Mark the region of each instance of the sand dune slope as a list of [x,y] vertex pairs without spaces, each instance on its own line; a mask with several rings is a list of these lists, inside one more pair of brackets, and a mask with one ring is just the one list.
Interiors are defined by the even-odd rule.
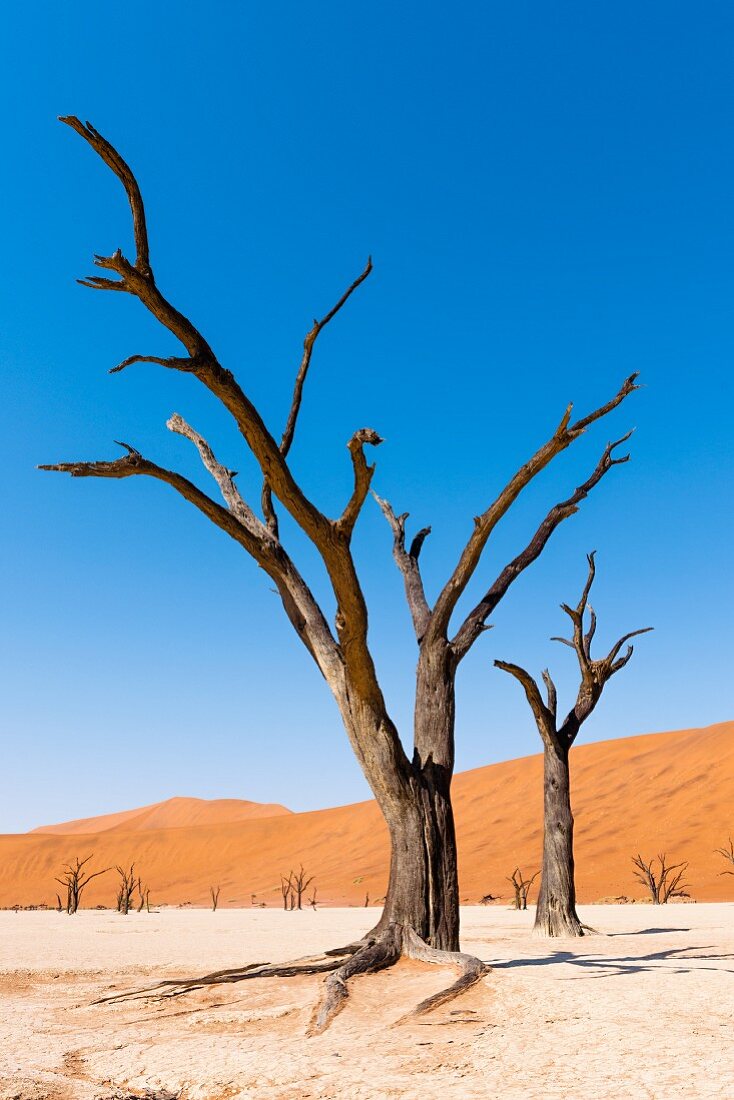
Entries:
[[[155,902],[206,904],[210,884],[221,884],[221,905],[250,905],[252,895],[271,906],[280,904],[279,875],[302,862],[315,877],[320,901],[337,905],[375,904],[385,894],[389,848],[381,816],[372,802],[303,814],[290,813],[239,820],[209,819],[199,800],[180,800],[168,817],[158,806],[123,814],[97,820],[96,831],[60,834],[58,830],[0,837],[0,905],[53,903],[57,887],[53,881],[63,861],[93,852],[95,868],[135,860]],[[577,882],[580,901],[589,902],[611,895],[643,896],[632,875],[631,854],[665,851],[676,860],[688,860],[691,895],[700,901],[734,900],[734,877],[720,875],[726,864],[713,851],[734,834],[734,721],[699,729],[634,737],[575,747],[572,759],[573,804],[576,821]],[[539,867],[542,836],[542,757],[533,756],[458,774],[454,783],[462,901],[473,903],[489,892],[507,897],[510,891],[506,878],[517,864],[532,872]],[[86,905],[111,904],[114,896],[113,872],[94,881],[84,899]],[[186,824],[185,808],[192,803],[193,823]]]

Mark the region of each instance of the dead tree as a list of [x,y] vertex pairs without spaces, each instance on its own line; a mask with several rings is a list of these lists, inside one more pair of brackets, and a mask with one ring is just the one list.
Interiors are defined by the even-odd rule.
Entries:
[[[378,501],[393,532],[393,556],[402,574],[418,647],[412,753],[406,753],[379,683],[368,638],[368,611],[352,551],[352,536],[370,490],[374,469],[364,451],[383,442],[373,428],[360,428],[348,441],[354,486],[339,516],[326,515],[298,482],[288,461],[316,339],[372,271],[371,260],[332,308],[306,334],[284,431],[278,443],[238,380],[219,360],[203,333],[164,296],[153,274],[143,201],[137,181],[127,163],[95,128],[72,117],[61,119],[88,143],[123,184],[132,212],[135,252],[132,262],[118,249],[111,255],[94,257],[100,273],[79,281],[95,290],[122,293],[138,300],[184,348],[178,355],[132,354],[112,370],[117,373],[139,363],[152,363],[193,377],[226,407],[262,474],[261,518],[239,490],[233,469],[217,460],[208,442],[177,413],[169,419],[168,428],[192,443],[223,497],[223,505],[179,473],[157,465],[127,443],[122,458],[96,462],[67,462],[41,467],[81,477],[110,478],[149,477],[170,487],[237,543],[271,579],[294,630],[322,674],[335,699],[345,730],[388,827],[391,853],[387,899],[378,925],[360,942],[329,958],[335,973],[313,1027],[321,1031],[344,1002],[350,976],[391,966],[404,952],[431,962],[452,959],[462,972],[461,988],[485,973],[479,961],[459,955],[459,907],[456,846],[450,787],[454,764],[455,680],[458,666],[485,629],[489,618],[516,578],[539,556],[552,535],[610,470],[628,457],[615,457],[620,440],[607,445],[594,469],[570,496],[551,508],[525,547],[498,575],[462,621],[454,625],[455,611],[479,565],[491,535],[523,490],[558,456],[636,390],[635,374],[626,379],[616,395],[589,414],[574,421],[570,405],[546,440],[474,520],[464,548],[432,604],[424,588],[418,559],[429,528],[423,528],[406,547],[406,514],[396,515],[387,501]],[[333,628],[281,539],[277,508],[285,509],[323,561],[336,608]]]
[[540,873],[540,871],[535,872],[530,879],[525,880],[519,867],[516,867],[511,876],[506,879],[512,884],[514,892],[514,903],[513,907],[517,910],[527,910],[527,906],[530,888]]
[[144,907],[149,914],[150,912],[150,902],[149,898],[150,894],[150,889],[143,886],[141,878],[138,878],[138,890],[139,896],[138,913],[142,912]]
[[[734,843],[730,836],[728,843],[728,848],[724,847],[715,850],[715,854],[719,854],[734,867]],[[731,870],[727,869],[719,873],[722,875],[734,875],[734,869]]]
[[120,880],[116,899],[117,911],[124,915],[128,915],[132,902],[133,895],[140,885],[140,880],[136,878],[134,870],[135,864],[133,863],[128,870],[117,864],[116,869]]
[[219,897],[220,893],[220,886],[210,886],[210,893],[212,905],[212,910],[215,911],[217,910]]
[[281,875],[281,892],[283,899],[283,907],[286,911],[294,909],[294,898],[292,876],[292,872],[290,872],[287,879]]
[[688,866],[687,861],[674,865],[667,865],[665,852],[657,855],[658,866],[657,873],[654,868],[655,858],[645,862],[640,855],[632,857],[632,861],[637,869],[634,874],[638,881],[647,887],[653,904],[665,904],[673,897],[689,897],[687,890],[687,884],[682,881]]
[[308,903],[315,912],[317,909],[317,888],[314,886],[311,897],[308,899]]
[[[89,874],[83,870],[85,866],[93,857],[92,853],[81,862],[77,856],[74,864],[67,865],[62,872],[62,877],[54,879],[66,889],[66,912],[71,915],[78,911],[82,894],[88,884],[95,878],[106,873],[112,868],[108,868]],[[57,893],[57,898],[61,907],[61,898]]]
[[57,906],[56,908],[58,912],[62,912],[63,911],[63,907],[60,894],[57,891],[56,895],[57,901]]
[[[536,680],[520,666],[496,660],[496,666],[514,676],[523,687],[543,743],[544,755],[544,832],[542,874],[534,927],[535,934],[550,937],[584,935],[584,929],[576,911],[575,875],[573,847],[574,820],[571,809],[569,753],[583,724],[594,710],[609,679],[630,661],[634,648],[629,644],[623,656],[619,656],[622,647],[632,638],[653,629],[648,627],[624,635],[602,659],[591,657],[591,645],[596,629],[596,616],[588,601],[595,574],[595,553],[588,554],[588,575],[578,604],[574,608],[566,604],[560,605],[572,621],[573,639],[553,638],[575,650],[580,670],[580,684],[575,705],[559,726],[556,687],[548,671],[544,669],[542,676],[546,689],[545,701]],[[588,629],[585,623],[588,610]]]
[[305,891],[312,881],[314,876],[307,877],[302,864],[298,873],[291,871],[293,883],[293,895],[295,906],[298,910],[302,910],[302,901]]

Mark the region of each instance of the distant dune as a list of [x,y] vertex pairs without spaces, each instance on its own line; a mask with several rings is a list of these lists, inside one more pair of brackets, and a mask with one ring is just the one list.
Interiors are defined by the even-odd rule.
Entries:
[[94,834],[112,831],[136,832],[144,830],[211,824],[221,824],[284,815],[292,812],[282,805],[259,803],[235,799],[223,799],[209,800],[187,797],[174,797],[164,801],[135,809],[52,825],[40,826],[30,832],[59,835]]
[[[367,894],[372,905],[385,894],[389,845],[380,814],[372,801],[298,815],[281,806],[232,800],[207,801],[181,798],[130,811],[35,830],[29,834],[0,836],[0,907],[55,902],[54,878],[64,861],[94,852],[94,868],[135,861],[155,903],[205,905],[210,884],[222,885],[220,905],[250,905],[252,895],[271,906],[280,905],[279,875],[302,863],[315,877],[319,900],[331,905],[363,905]],[[576,825],[577,882],[580,901],[591,902],[611,895],[644,896],[632,873],[631,855],[665,852],[672,858],[691,862],[687,878],[693,898],[701,901],[734,900],[734,877],[719,874],[726,866],[713,851],[734,834],[734,721],[703,728],[627,738],[574,747],[572,754],[572,794]],[[538,755],[481,768],[455,776],[454,795],[459,845],[461,899],[473,903],[488,893],[510,895],[506,878],[518,863],[527,872],[540,866],[542,834],[542,757]],[[113,873],[94,880],[84,898],[84,905],[111,904],[114,894]]]

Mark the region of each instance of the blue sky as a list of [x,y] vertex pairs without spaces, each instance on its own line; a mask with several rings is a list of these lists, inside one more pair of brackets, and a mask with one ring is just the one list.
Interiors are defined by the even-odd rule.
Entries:
[[[431,593],[446,579],[476,514],[553,428],[569,399],[581,413],[606,400],[635,369],[646,387],[548,470],[495,535],[472,595],[517,551],[548,507],[587,477],[607,439],[635,426],[631,462],[610,475],[513,590],[459,673],[457,760],[459,770],[537,751],[537,735],[518,686],[491,666],[495,656],[554,671],[566,702],[574,686],[572,654],[547,640],[566,626],[558,605],[579,591],[588,548],[598,549],[599,642],[639,626],[654,625],[584,731],[591,740],[731,719],[732,618],[731,541],[734,188],[732,125],[734,14],[730,4],[426,4],[133,4],[13,7],[4,14],[4,229],[1,426],[3,757],[0,829],[10,831],[182,794],[279,800],[298,810],[346,802],[368,795],[327,689],[292,633],[266,580],[239,549],[161,484],[75,480],[35,471],[37,462],[114,456],[113,438],[124,438],[158,461],[200,477],[187,445],[164,428],[173,410],[195,423],[252,494],[259,481],[228,418],[193,380],[143,365],[111,377],[106,370],[131,353],[171,354],[175,346],[132,299],[78,288],[94,253],[132,247],[128,210],[119,184],[56,115],[73,112],[92,121],[134,166],[146,199],[154,269],[163,291],[192,316],[277,432],[282,429],[303,336],[373,254],[375,273],[319,341],[291,462],[302,483],[324,509],[335,513],[348,489],[347,438],[366,423],[384,435],[374,486],[419,525],[433,524],[423,566]],[[393,715],[409,739],[415,651],[384,519],[368,506],[354,544],[371,609],[372,641]],[[286,524],[289,544],[318,592],[326,591],[315,557]]]

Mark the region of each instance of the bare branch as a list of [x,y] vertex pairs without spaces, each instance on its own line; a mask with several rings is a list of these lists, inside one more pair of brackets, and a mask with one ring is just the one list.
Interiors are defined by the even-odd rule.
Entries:
[[547,695],[547,707],[555,722],[557,714],[557,690],[554,682],[547,668],[542,671],[542,677],[546,687]]
[[355,432],[347,445],[352,458],[354,473],[354,487],[352,495],[336,525],[338,532],[350,537],[369,490],[376,465],[368,465],[364,455],[364,444],[378,446],[384,441],[373,429],[365,428]]
[[69,126],[85,139],[121,181],[124,187],[129,201],[133,219],[134,235],[137,255],[135,265],[141,273],[148,276],[152,274],[150,266],[148,241],[144,206],[139,187],[133,173],[125,161],[113,147],[89,122],[83,123],[75,116],[64,116],[58,120]]
[[544,741],[549,741],[555,734],[555,721],[553,708],[545,704],[537,683],[531,675],[520,666],[495,659],[494,665],[517,679],[524,689],[529,704],[534,715],[539,732]]
[[[304,339],[303,353],[295,381],[291,405],[280,445],[281,454],[286,457],[290,449],[294,436],[296,424],[302,401],[303,388],[310,365],[314,345],[320,333],[339,311],[353,293],[369,275],[373,268],[371,256],[363,271],[350,285],[333,308],[320,320],[315,320],[312,328]],[[262,494],[262,508],[268,527],[277,533],[277,519],[273,507],[270,487],[266,479],[263,485]]]
[[[39,469],[65,472],[74,477],[98,477],[121,478],[139,475],[149,476],[168,484],[244,548],[275,582],[286,613],[301,640],[316,662],[321,672],[333,682],[339,683],[342,673],[342,660],[340,651],[322,612],[304,580],[280,544],[269,536],[263,539],[264,526],[253,516],[259,531],[242,521],[235,512],[218,504],[182,475],[158,466],[143,457],[138,451],[126,444],[120,444],[128,450],[128,454],[111,462],[79,462],[44,465]],[[216,469],[223,470],[211,454]]]
[[[487,618],[492,613],[511,585],[524,570],[538,558],[554,531],[564,520],[577,512],[580,504],[611,468],[628,462],[629,455],[615,457],[614,451],[631,436],[630,432],[620,439],[608,444],[594,470],[587,480],[579,486],[568,499],[557,504],[550,510],[523,551],[514,558],[502,571],[481,600],[468,615],[452,641],[455,654],[459,660],[463,658],[477,639]],[[556,639],[572,645],[563,639]]]
[[414,538],[408,552],[405,547],[405,526],[409,513],[396,516],[389,502],[379,497],[373,490],[372,494],[383,513],[393,533],[393,557],[403,577],[406,597],[418,642],[423,638],[431,612],[426,597],[419,565],[419,556],[424,540],[430,532],[430,527],[423,528]]
[[189,357],[164,357],[141,355],[134,355],[127,358],[117,365],[109,370],[110,374],[118,373],[135,363],[154,363],[172,369],[183,371],[194,372],[198,364],[196,360]]
[[167,427],[173,432],[189,439],[196,447],[205,466],[219,486],[223,497],[230,511],[254,536],[263,539],[269,539],[271,535],[242,498],[234,482],[234,474],[217,461],[207,441],[189,425],[179,414],[175,413],[167,422]]
[[558,427],[551,437],[520,469],[510,480],[495,500],[481,516],[476,517],[473,531],[454,571],[438,598],[429,628],[431,636],[444,636],[448,630],[451,615],[460,597],[476,569],[487,541],[494,528],[523,490],[550,462],[584,432],[589,425],[609,413],[637,388],[635,381],[638,376],[637,372],[626,379],[615,396],[604,405],[576,423],[570,424],[571,405],[568,407]]

